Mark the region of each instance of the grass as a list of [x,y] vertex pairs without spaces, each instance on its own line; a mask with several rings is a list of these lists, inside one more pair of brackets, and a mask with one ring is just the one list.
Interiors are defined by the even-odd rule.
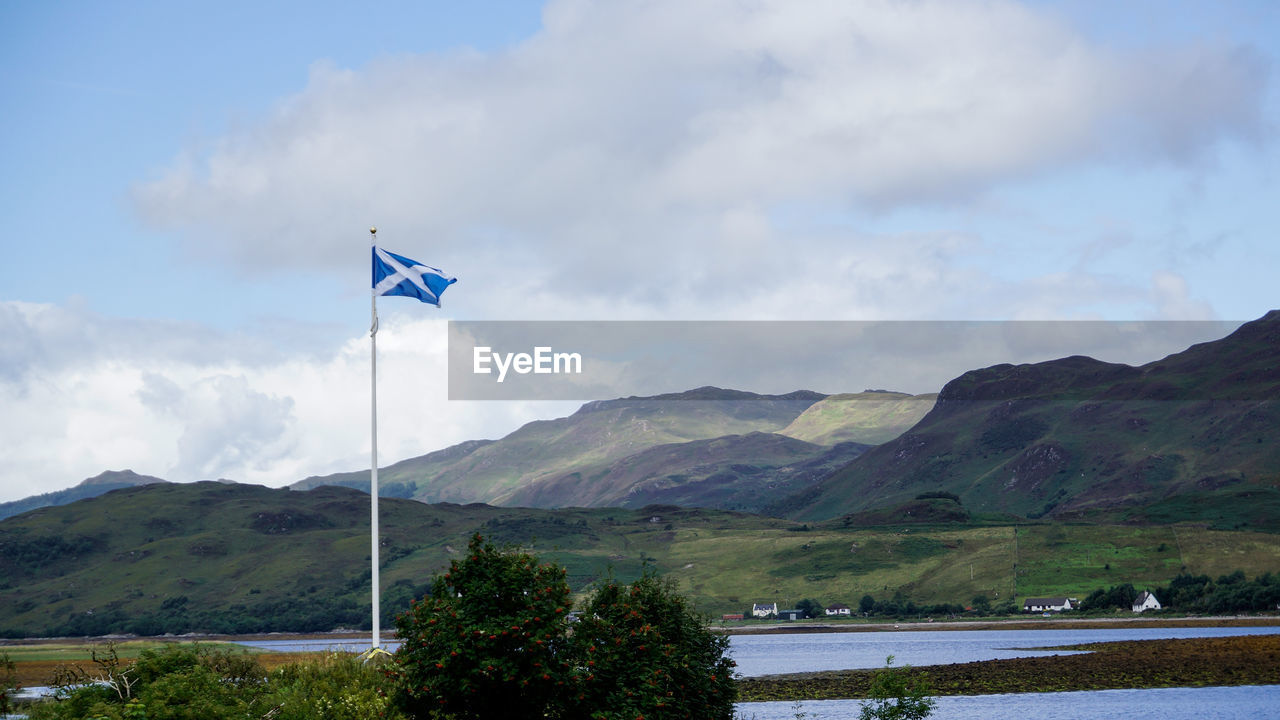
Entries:
[[[1157,527],[1040,522],[1016,525],[915,525],[845,526],[839,521],[806,525],[779,519],[685,508],[522,510],[475,505],[425,505],[401,499],[382,503],[383,588],[420,588],[454,559],[477,531],[530,549],[567,568],[572,589],[581,594],[608,572],[627,582],[648,569],[674,579],[699,610],[713,616],[744,611],[755,601],[791,606],[803,598],[855,606],[864,594],[883,600],[899,592],[917,604],[967,603],[982,594],[997,605],[1031,596],[1085,597],[1092,590],[1130,582],[1139,590],[1164,585],[1181,571],[1216,577],[1239,569],[1249,576],[1280,570],[1280,535],[1184,525]],[[0,628],[43,628],[109,611],[131,619],[183,601],[191,611],[233,611],[250,617],[271,602],[348,602],[368,607],[368,496],[334,488],[309,492],[197,485],[118,491],[80,505],[51,508],[5,522],[0,543],[51,537],[94,537],[85,554],[44,567],[0,571]],[[322,516],[308,528],[273,534],[252,529],[260,513],[288,513]],[[200,514],[189,513],[192,501],[202,503]],[[122,524],[113,519],[129,515],[134,521]],[[280,627],[291,631],[328,628]],[[383,607],[389,624],[393,608]]]
[[[6,653],[13,662],[43,662],[54,661],[65,662],[90,661],[95,650],[101,653],[105,646],[100,643],[50,642],[46,643],[20,643],[0,645],[0,652]],[[162,641],[142,640],[116,642],[115,647],[120,658],[133,659],[146,650],[159,648],[166,644]]]
[[812,405],[783,430],[779,434],[818,444],[829,445],[839,442],[856,442],[868,444],[879,444],[892,440],[918,422],[934,405],[936,394],[914,396],[897,393],[878,393],[835,394]]

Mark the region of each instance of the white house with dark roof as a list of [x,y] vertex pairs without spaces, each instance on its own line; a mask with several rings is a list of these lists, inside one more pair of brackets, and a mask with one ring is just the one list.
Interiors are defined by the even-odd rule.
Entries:
[[1157,598],[1151,592],[1144,591],[1138,595],[1133,604],[1132,611],[1136,613],[1140,613],[1146,610],[1160,610],[1162,607]]
[[776,603],[757,603],[753,605],[752,612],[752,617],[761,618],[766,617],[777,616],[778,612],[777,604]]
[[843,604],[835,603],[824,609],[824,611],[826,616],[850,616],[852,612],[851,608]]

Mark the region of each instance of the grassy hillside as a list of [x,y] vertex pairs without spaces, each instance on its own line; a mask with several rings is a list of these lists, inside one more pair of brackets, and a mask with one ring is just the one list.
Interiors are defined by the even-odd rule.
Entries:
[[574,504],[592,507],[642,507],[651,503],[759,512],[786,495],[807,487],[864,452],[868,446],[848,443],[826,448],[778,434],[756,432],[651,447],[602,466],[595,466],[537,482],[507,496],[505,504],[532,507],[555,507],[571,497]]
[[[1280,535],[1199,528],[1060,525],[893,524],[873,527],[837,521],[817,526],[730,512],[678,508],[537,510],[390,500],[382,503],[382,568],[385,615],[405,606],[477,531],[500,542],[522,544],[567,567],[574,591],[584,591],[606,571],[631,580],[647,565],[678,582],[704,613],[740,612],[752,601],[775,601],[787,606],[803,598],[854,605],[864,593],[885,599],[900,591],[918,603],[967,602],[977,593],[1000,599],[1059,594],[1083,595],[1095,588],[1129,581],[1140,587],[1165,583],[1180,570],[1217,575],[1240,569],[1251,575],[1280,569]],[[128,488],[66,506],[45,508],[0,522],[0,635],[212,631],[315,630],[368,624],[368,495],[332,487],[303,492],[211,483]]]
[[957,494],[971,510],[1067,519],[1135,521],[1205,517],[1200,510],[1212,507],[1217,527],[1260,527],[1280,531],[1277,490],[1280,485],[1280,446],[1275,437],[1280,419],[1280,314],[1274,311],[1221,340],[1202,344],[1141,367],[1105,363],[1081,356],[1028,365],[1000,365],[966,373],[944,386],[933,409],[909,432],[862,455],[843,470],[791,499],[785,509],[793,518],[818,519],[904,502],[922,492],[939,490]]
[[779,434],[820,445],[832,445],[843,442],[853,442],[870,445],[877,445],[893,440],[921,420],[933,406],[937,398],[936,394],[911,395],[884,391],[866,391],[861,393],[838,394],[830,396],[812,405],[783,430]]
[[[395,485],[405,495],[424,502],[483,502],[508,505],[511,497],[533,483],[600,466],[654,446],[754,432],[772,432],[784,428],[804,410],[825,396],[805,391],[773,396],[713,388],[700,388],[689,392],[649,397],[636,397],[588,403],[569,417],[529,423],[496,442],[473,442],[393,465],[379,472],[380,484]],[[325,484],[358,487],[368,482],[366,471],[309,478],[294,486],[301,489]],[[551,493],[541,493],[546,506],[582,505],[575,497],[553,497]]]

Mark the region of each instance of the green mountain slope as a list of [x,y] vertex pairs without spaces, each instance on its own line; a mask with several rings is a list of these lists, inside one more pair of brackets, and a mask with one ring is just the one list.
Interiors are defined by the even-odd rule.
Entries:
[[[399,462],[379,472],[380,485],[389,485],[402,494],[424,502],[482,502],[512,505],[514,496],[533,483],[603,466],[654,446],[756,432],[775,432],[786,427],[807,408],[826,396],[805,391],[773,396],[707,387],[682,393],[645,397],[635,397],[588,403],[569,417],[529,423],[498,441],[467,443],[422,457]],[[367,487],[368,471],[309,478],[294,486],[300,489],[326,484],[353,487]],[[558,496],[548,491],[538,495],[545,506],[569,506],[586,504],[572,495]]]
[[[1280,444],[1275,441],[1280,415],[1280,314],[1276,310],[1225,337],[1139,367],[1106,363],[1080,356],[1035,364],[999,365],[966,373],[945,385],[933,409],[913,428],[895,440],[872,449],[819,484],[787,500],[784,508],[793,518],[818,519],[905,502],[921,492],[940,490],[956,494],[970,510],[1039,517],[1112,519],[1136,522],[1211,517],[1214,524],[1280,529]],[[1193,510],[1182,498],[1196,498]]]
[[[1031,595],[1084,595],[1094,588],[1128,582],[1142,587],[1165,583],[1182,569],[1216,576],[1239,569],[1251,576],[1280,568],[1280,534],[1213,530],[1188,524],[1160,527],[1101,526],[1077,524],[966,525],[937,512],[934,523],[865,527],[840,521],[810,525],[738,513],[671,507],[547,510],[423,503],[390,498],[381,502],[382,607],[386,621],[424,591],[429,578],[464,550],[472,532],[535,549],[544,559],[565,565],[574,592],[582,592],[607,571],[630,581],[646,566],[677,583],[703,613],[741,612],[753,602],[775,601],[788,606],[803,598],[854,605],[864,593],[884,600],[899,592],[918,603],[961,602],[983,593],[999,602]],[[369,497],[354,490],[331,487],[302,492],[233,484],[198,483],[153,485],[122,490],[64,506],[44,508],[0,521],[0,637],[109,633],[306,631],[369,626]]]
[[159,478],[139,474],[127,469],[122,471],[106,471],[96,476],[84,480],[76,486],[62,490],[29,497],[10,502],[0,503],[0,520],[9,517],[42,507],[61,505],[100,495],[113,490],[153,483],[167,482]]
[[893,440],[921,420],[934,405],[937,394],[911,395],[893,392],[868,390],[864,392],[832,395],[810,406],[786,428],[781,430],[780,434],[819,445],[832,445],[842,442],[854,442],[869,445],[877,445]]
[[806,487],[861,454],[869,446],[846,442],[834,447],[819,446],[779,434],[755,432],[651,447],[613,462],[537,481],[505,498],[506,505],[553,508],[571,497],[575,504],[592,507],[612,506],[631,507],[660,504],[759,512],[777,500]]

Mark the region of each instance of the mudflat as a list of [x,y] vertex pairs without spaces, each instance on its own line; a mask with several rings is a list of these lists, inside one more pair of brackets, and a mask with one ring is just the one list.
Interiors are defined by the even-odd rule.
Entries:
[[[1049,648],[1064,650],[1086,650],[1085,654],[1034,657],[909,668],[906,672],[925,676],[934,695],[970,695],[1139,688],[1280,684],[1280,635],[1251,635],[1213,638],[1124,641]],[[743,678],[739,685],[742,701],[808,700],[864,698],[875,670],[849,670]]]

